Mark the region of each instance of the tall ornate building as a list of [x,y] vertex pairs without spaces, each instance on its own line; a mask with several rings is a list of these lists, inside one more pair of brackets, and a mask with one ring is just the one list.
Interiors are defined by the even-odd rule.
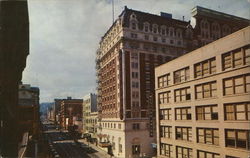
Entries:
[[26,65],[26,58],[29,53],[29,29],[28,8],[26,0],[19,1],[15,1],[1,0],[0,3],[0,155],[4,157],[18,157],[18,141],[21,140],[22,134],[20,131],[19,124],[18,97],[18,86],[21,81],[22,77],[22,73]]
[[99,126],[99,145],[107,149],[109,153],[113,153],[115,156],[124,158],[155,155],[154,143],[156,143],[155,108],[154,95],[154,68],[159,65],[182,55],[190,49],[192,49],[192,37],[193,35],[192,28],[189,22],[173,19],[171,14],[163,13],[159,16],[130,9],[126,7],[118,18],[108,30],[102,38],[100,42],[100,46],[97,52],[96,64],[98,79],[98,99],[99,117],[100,121]]

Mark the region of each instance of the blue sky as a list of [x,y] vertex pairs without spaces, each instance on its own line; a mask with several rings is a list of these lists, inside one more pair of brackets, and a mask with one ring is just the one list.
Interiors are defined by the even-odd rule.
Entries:
[[[95,68],[95,52],[98,47],[98,44],[101,38],[112,23],[112,11],[111,0],[29,0],[30,40],[30,54],[27,59],[27,65],[23,74],[23,82],[40,88],[40,102],[52,102],[54,98],[65,98],[68,96],[75,98],[81,98],[91,92],[95,92],[96,85]],[[173,14],[173,18],[180,19],[185,15],[185,20],[190,20],[191,13],[191,9],[197,5],[246,18],[250,19],[250,0],[114,0],[115,18],[121,13],[125,5],[129,8],[155,14],[159,14],[161,11]]]

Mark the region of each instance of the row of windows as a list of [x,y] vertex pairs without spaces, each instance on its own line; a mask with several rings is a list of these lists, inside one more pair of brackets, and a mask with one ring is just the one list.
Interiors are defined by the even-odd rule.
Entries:
[[[148,52],[149,51],[156,53],[158,52],[161,53],[175,55],[180,55],[184,52],[183,48],[177,47],[161,46],[150,44],[146,43],[142,45],[136,42],[129,42],[125,44],[125,47],[133,49],[138,49],[143,50]],[[174,40],[169,40],[170,44],[174,44],[175,42]],[[183,44],[182,43],[181,41],[177,41],[176,43],[179,45]],[[166,42],[165,38],[163,41],[165,41],[162,43],[166,43]]]
[[[173,153],[173,145],[164,143],[161,143],[160,146],[160,154],[166,157],[167,158],[196,158],[196,156],[193,156],[193,149],[185,147],[180,146],[176,146],[176,154]],[[206,151],[201,150],[197,150],[197,158],[220,158],[220,154]],[[227,158],[229,158],[228,155]]]
[[[162,39],[160,41],[159,38],[157,36],[153,36],[152,39],[152,41],[156,42],[161,41],[163,43],[167,43],[167,39],[164,37],[160,38]],[[138,38],[138,34],[134,33],[132,33],[131,32],[130,37],[136,39]],[[150,36],[148,35],[144,35],[144,40],[149,40],[147,41],[151,40]],[[175,44],[175,40],[171,39],[170,39],[168,43],[171,44]],[[183,44],[182,43],[181,39],[180,41],[179,39],[176,43],[179,45]]]
[[[223,94],[224,96],[238,94],[249,93],[250,91],[250,74],[243,74],[245,75],[236,76],[224,79],[223,80]],[[216,97],[217,95],[217,85],[216,81],[212,81],[212,82],[203,83],[201,84],[195,85],[195,99],[200,99]],[[174,92],[174,101],[177,102],[182,102],[184,101],[191,100],[191,96],[190,87],[183,87],[185,88],[175,89]],[[171,91],[165,91],[167,92],[162,92],[158,94],[158,100],[159,104],[165,104],[170,103],[171,95]],[[166,80],[163,83],[163,81],[160,83],[164,84]]]
[[[230,52],[222,54],[222,65],[223,71],[228,69],[250,64],[250,50],[249,46],[245,46],[247,47],[240,48]],[[194,64],[194,78],[204,77],[205,76],[216,73],[216,58],[214,57],[209,59],[208,59],[198,63]],[[190,78],[190,74],[189,67],[186,67],[179,70],[175,71],[174,70],[173,78],[174,84],[176,84],[184,82],[189,80]],[[170,75],[168,72],[168,74],[158,77],[158,86],[159,88],[166,87],[170,84]]]
[[[159,29],[157,24],[153,24],[151,30],[150,27],[149,23],[145,22],[147,23],[144,23],[143,30],[145,32],[151,32],[156,34],[160,33],[161,35],[174,36],[181,38],[182,36],[182,30],[180,29],[176,29],[176,30],[172,27],[161,26]],[[138,25],[137,21],[133,21],[129,24],[131,24],[130,27],[131,28],[134,30],[137,30],[138,29]]]
[[[250,130],[232,129],[225,129],[225,146],[228,147],[244,149],[246,150],[250,150]],[[197,129],[196,127],[196,142],[199,143],[213,145],[219,145],[219,129],[217,128],[202,128],[198,127]],[[175,127],[175,139],[177,140],[192,141],[192,127]],[[160,126],[160,137],[163,138],[172,138],[172,127],[170,126]]]
[[[240,102],[236,103],[230,103],[224,104],[224,120],[237,120],[239,121],[250,120],[250,102]],[[197,106],[195,107],[196,111],[196,120],[218,120],[218,106],[216,105],[207,105],[203,106]],[[181,108],[175,108],[175,120],[192,120],[191,107],[183,107]],[[171,108],[166,108],[168,109],[160,109],[159,113],[161,114],[159,116],[160,120],[171,120],[172,118],[171,114],[172,116]]]
[[[102,127],[109,128],[114,128],[115,130],[116,126],[116,123],[104,123],[100,124]],[[118,124],[118,129],[121,129],[121,124]]]
[[223,70],[228,70],[226,69],[234,68],[244,65],[249,65],[250,63],[250,50],[249,46],[245,46],[247,47],[241,49],[241,48],[235,50],[224,54],[222,56],[222,64]]
[[225,79],[223,81],[224,95],[232,95],[237,94],[246,93],[250,92],[250,74],[243,74],[245,75],[236,76]]

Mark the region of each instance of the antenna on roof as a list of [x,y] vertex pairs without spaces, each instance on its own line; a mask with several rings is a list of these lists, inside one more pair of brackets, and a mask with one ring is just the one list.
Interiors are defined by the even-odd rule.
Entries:
[[114,21],[114,0],[112,0],[112,21],[113,19],[112,23],[113,25]]

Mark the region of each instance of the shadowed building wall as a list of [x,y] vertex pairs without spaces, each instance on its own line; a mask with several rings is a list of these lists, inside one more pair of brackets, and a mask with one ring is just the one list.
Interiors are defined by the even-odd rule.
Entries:
[[10,1],[4,0],[0,2],[0,155],[6,157],[17,157],[19,136],[21,136],[18,126],[18,121],[19,117],[18,112],[18,85],[21,80],[23,71],[26,65],[26,58],[29,53],[29,29],[28,8],[26,0],[18,1]]

